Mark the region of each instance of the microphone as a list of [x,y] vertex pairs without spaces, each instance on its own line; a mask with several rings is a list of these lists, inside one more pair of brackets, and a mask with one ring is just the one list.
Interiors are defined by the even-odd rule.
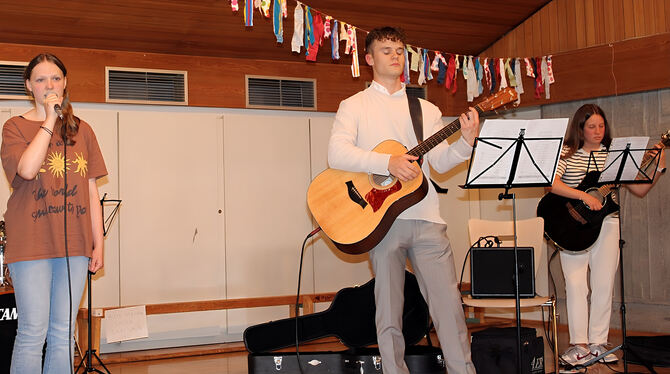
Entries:
[[54,105],[54,109],[55,111],[58,115],[61,120],[65,119],[64,118],[62,111],[62,110],[61,106],[57,103]]

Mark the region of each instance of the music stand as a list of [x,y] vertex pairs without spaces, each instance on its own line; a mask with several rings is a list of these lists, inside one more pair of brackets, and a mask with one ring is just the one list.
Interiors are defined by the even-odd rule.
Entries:
[[[101,359],[96,353],[96,349],[92,349],[92,330],[91,326],[92,320],[92,294],[91,290],[92,284],[92,275],[95,274],[88,270],[87,281],[87,326],[88,346],[85,354],[75,370],[75,373],[79,373],[85,362],[84,373],[96,372],[102,374],[111,374],[108,368],[104,364]],[[111,199],[106,199],[107,193],[105,193],[100,201],[102,211],[103,227],[103,237],[106,237],[112,222],[117,213],[120,206],[121,200]],[[109,202],[116,204],[109,216],[105,220],[104,211],[104,205]],[[93,367],[93,358],[97,359],[100,366],[104,367],[105,372]]]
[[[654,180],[660,160],[660,152],[656,152],[652,157],[651,152],[656,148],[631,148],[633,140],[639,143],[641,138],[646,145],[648,138],[642,137],[636,138],[615,138],[610,148],[616,148],[625,145],[624,149],[611,149],[607,151],[591,151],[588,169],[592,158],[598,172],[595,162],[595,154],[602,154],[607,153],[607,159],[598,181],[598,185],[614,185],[617,190],[621,184],[650,184]],[[652,373],[656,373],[652,366],[632,350],[627,350],[626,337],[627,337],[625,292],[623,256],[623,249],[625,242],[621,237],[622,227],[621,209],[619,209],[619,221],[618,225],[619,235],[619,265],[621,300],[620,308],[622,321],[622,343],[612,349],[605,352],[600,356],[596,356],[583,364],[574,367],[578,369],[587,367],[600,360],[601,356],[605,356],[620,349],[623,353],[624,373],[628,373],[628,363],[626,359],[627,352],[635,355],[643,365]],[[644,156],[640,162],[634,157],[633,152],[644,152]],[[646,172],[652,164],[654,170],[650,177]]]
[[[477,137],[473,148],[472,161],[469,166],[465,184],[462,188],[504,188],[505,192],[499,194],[498,200],[511,199],[513,207],[514,269],[517,354],[517,372],[522,374],[521,331],[517,232],[516,223],[516,198],[514,193],[510,194],[510,189],[520,187],[542,187],[551,186],[560,154],[564,132],[567,125],[567,119],[555,120],[517,121],[503,120],[493,120],[487,121],[487,126],[497,126],[507,133],[518,130],[518,137]],[[549,131],[548,135],[556,134],[561,136],[526,137],[526,132],[533,127],[533,121],[537,126]],[[536,158],[532,155],[531,148],[536,152]],[[522,164],[523,171],[519,170],[520,159]],[[534,143],[530,148],[527,142]],[[511,123],[517,124],[516,129]],[[495,122],[504,122],[499,124]]]

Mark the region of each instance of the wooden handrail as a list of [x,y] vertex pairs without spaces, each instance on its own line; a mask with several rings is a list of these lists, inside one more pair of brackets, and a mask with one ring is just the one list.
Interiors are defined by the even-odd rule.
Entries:
[[[294,316],[296,298],[294,294],[284,296],[277,296],[246,298],[209,300],[151,304],[145,305],[147,315],[207,311],[289,305],[289,316]],[[314,303],[329,302],[333,300],[336,294],[334,291],[329,293],[309,294],[300,295],[299,302],[303,315],[314,313]],[[115,307],[93,308],[92,325],[92,333],[93,349],[99,353],[100,331],[101,321],[107,310],[120,309],[128,306]],[[88,350],[87,320],[88,308],[80,308],[78,312],[77,321],[79,328],[78,341],[82,351]]]

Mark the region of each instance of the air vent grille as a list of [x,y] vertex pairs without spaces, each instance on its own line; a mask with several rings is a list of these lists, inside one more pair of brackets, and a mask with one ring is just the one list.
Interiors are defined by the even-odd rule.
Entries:
[[28,63],[24,62],[4,62],[0,62],[0,98],[5,99],[25,99],[30,98],[26,93],[23,78],[23,73]]
[[247,108],[254,108],[281,109],[298,110],[316,110],[316,80],[312,79],[288,78],[279,78],[255,76],[246,76],[247,88]]
[[187,72],[183,71],[152,70],[106,67],[107,83],[107,102],[130,103],[156,104],[173,105],[188,105],[187,84]]

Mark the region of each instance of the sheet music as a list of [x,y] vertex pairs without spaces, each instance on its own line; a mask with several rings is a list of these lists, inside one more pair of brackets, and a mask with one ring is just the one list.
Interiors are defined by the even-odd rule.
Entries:
[[[558,157],[563,143],[563,139],[569,119],[565,118],[553,119],[521,120],[486,120],[482,126],[477,145],[466,183],[473,186],[480,185],[505,184],[508,179],[514,155],[514,143],[523,128],[525,141],[528,150],[522,148],[519,158],[517,169],[513,183],[518,184],[547,183],[545,176],[549,179],[550,184],[553,180]],[[560,138],[547,140],[533,140],[533,138]],[[541,172],[533,163],[530,154]]]
[[641,163],[645,153],[645,149],[649,141],[649,137],[621,137],[612,139],[604,168],[599,178],[599,182],[603,183],[616,180],[617,175],[622,161],[622,151],[626,149],[629,144],[630,154],[633,160],[628,159],[624,166],[623,172],[620,177],[619,181],[631,181],[636,180],[639,172],[638,167],[641,167]]

